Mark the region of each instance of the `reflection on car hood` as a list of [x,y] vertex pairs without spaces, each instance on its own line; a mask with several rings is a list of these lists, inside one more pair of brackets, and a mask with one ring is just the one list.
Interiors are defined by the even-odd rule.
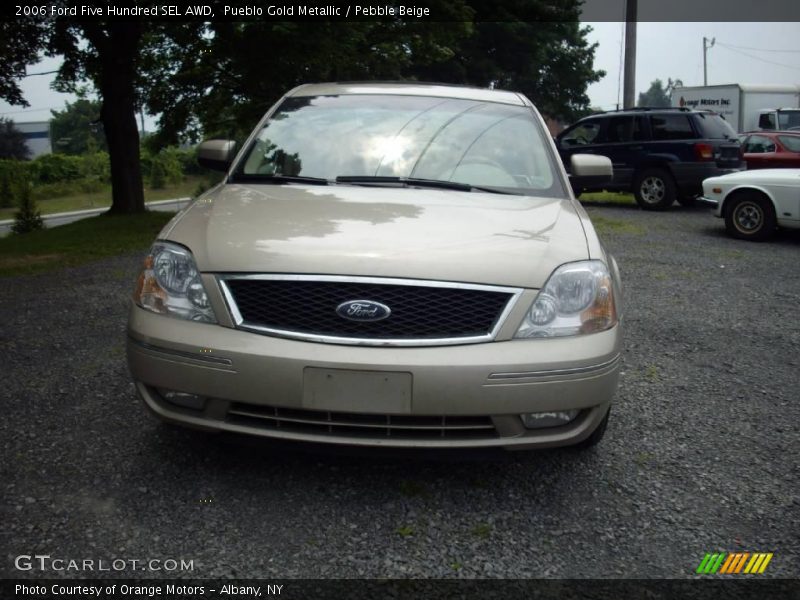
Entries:
[[555,267],[565,262],[588,259],[587,241],[579,215],[569,201],[550,198],[430,189],[342,186],[237,184],[221,186],[192,204],[161,235],[192,249],[200,271],[329,274],[427,279],[540,288]]
[[758,183],[771,184],[778,184],[800,186],[800,169],[782,168],[775,169],[760,169],[740,171],[712,178],[716,182],[723,184]]

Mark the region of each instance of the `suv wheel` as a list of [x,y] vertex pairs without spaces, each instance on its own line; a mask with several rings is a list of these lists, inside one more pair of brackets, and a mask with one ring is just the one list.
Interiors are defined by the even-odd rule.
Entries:
[[639,174],[634,187],[634,194],[637,202],[644,210],[665,210],[671,206],[676,198],[676,187],[672,178],[668,172],[663,169],[647,169]]
[[773,206],[768,200],[759,194],[752,192],[744,192],[738,194],[731,199],[725,207],[725,221],[727,230],[734,238],[756,241],[762,241],[768,238],[774,231],[776,227],[776,218]]

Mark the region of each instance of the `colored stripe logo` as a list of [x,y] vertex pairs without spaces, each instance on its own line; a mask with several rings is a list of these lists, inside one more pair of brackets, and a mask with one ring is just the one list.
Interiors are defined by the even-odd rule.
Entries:
[[741,553],[706,553],[696,571],[697,574],[762,574],[773,557],[773,553],[752,553],[745,552]]

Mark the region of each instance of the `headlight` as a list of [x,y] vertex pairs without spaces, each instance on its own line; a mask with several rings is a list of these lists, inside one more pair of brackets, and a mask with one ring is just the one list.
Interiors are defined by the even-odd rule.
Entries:
[[144,267],[139,277],[133,299],[136,304],[145,309],[157,313],[200,322],[213,323],[217,322],[191,252],[181,246],[166,242],[157,242],[152,247],[144,262]]
[[617,317],[612,280],[608,270],[604,263],[595,260],[564,264],[555,270],[537,296],[516,334],[515,338],[550,337],[569,336],[597,332],[612,328],[617,322]]

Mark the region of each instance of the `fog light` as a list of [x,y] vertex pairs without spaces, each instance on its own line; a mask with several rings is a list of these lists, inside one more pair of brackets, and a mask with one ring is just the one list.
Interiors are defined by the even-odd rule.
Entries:
[[172,404],[186,408],[197,410],[202,410],[204,407],[206,399],[205,397],[194,394],[164,389],[157,389],[163,399]]
[[525,427],[529,429],[537,429],[555,427],[568,424],[578,415],[579,410],[574,410],[551,412],[527,413],[521,414],[521,418]]

